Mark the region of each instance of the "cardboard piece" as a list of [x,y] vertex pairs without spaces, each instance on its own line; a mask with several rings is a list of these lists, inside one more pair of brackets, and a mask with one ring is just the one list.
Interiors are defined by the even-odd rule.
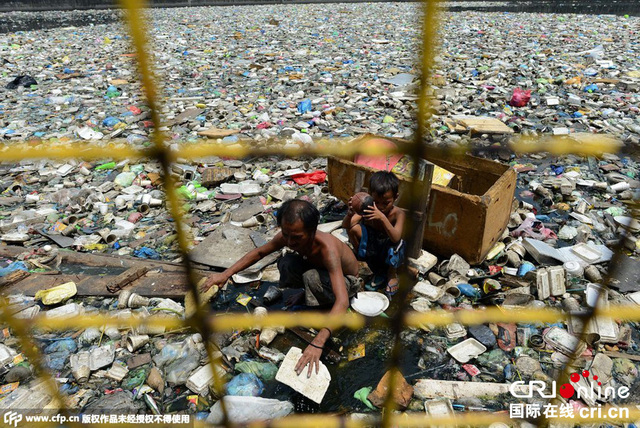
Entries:
[[[207,279],[206,277],[201,279],[198,283],[198,288],[200,300],[200,306],[203,307],[207,305],[209,301],[217,295],[219,288],[217,285],[214,285],[204,292],[200,292],[200,287],[205,283]],[[195,299],[193,295],[189,290],[185,295],[185,316],[189,317],[195,314],[197,307]]]
[[204,109],[190,108],[181,113],[173,119],[168,120],[163,126],[171,126],[183,123],[187,121],[192,118],[194,118],[204,112]]
[[205,187],[209,188],[216,187],[220,184],[230,179],[233,175],[234,171],[227,167],[211,167],[204,170],[201,176],[201,184]]
[[331,376],[326,366],[321,361],[318,374],[312,369],[311,377],[307,377],[308,367],[304,368],[300,375],[296,375],[295,367],[302,355],[302,349],[293,346],[286,355],[276,375],[276,380],[289,386],[296,391],[313,401],[319,404],[321,403],[325,395],[331,380]]
[[452,118],[472,133],[493,134],[513,134],[514,130],[506,125],[498,119],[489,117],[473,117],[455,116]]
[[[445,157],[434,153],[426,153],[425,159],[453,173],[455,177],[449,186],[432,185],[426,213],[427,219],[424,235],[424,248],[437,255],[445,258],[457,253],[471,264],[480,264],[486,255],[500,238],[508,223],[516,185],[516,173],[512,168],[495,162],[466,155]],[[329,192],[345,202],[362,187],[366,187],[375,169],[354,163],[351,159],[343,159],[329,156],[327,167]],[[411,204],[407,195],[411,180],[400,176],[400,195],[398,206],[405,209]],[[360,138],[372,138],[368,135]],[[397,139],[387,138],[393,142]]]
[[222,129],[213,127],[206,130],[198,132],[198,135],[203,136],[210,138],[222,138],[236,134],[240,132],[239,130],[235,129]]

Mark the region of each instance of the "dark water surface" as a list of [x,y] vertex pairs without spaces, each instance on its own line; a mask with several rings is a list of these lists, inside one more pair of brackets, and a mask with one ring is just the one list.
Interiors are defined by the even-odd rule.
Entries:
[[[0,3],[0,33],[56,28],[70,26],[82,26],[113,23],[120,20],[121,14],[114,6],[115,2],[108,0],[38,0],[29,2],[21,1],[9,1]],[[471,10],[493,12],[562,13],[585,14],[607,14],[640,16],[640,2],[625,0],[585,0],[565,1],[551,0],[529,1],[451,1],[448,8],[452,13]],[[301,1],[272,1],[250,0],[244,1],[186,0],[171,2],[159,0],[148,2],[156,7],[179,7],[213,5],[211,6],[269,4],[280,4],[301,3]],[[339,1],[312,1],[304,3],[350,3]]]

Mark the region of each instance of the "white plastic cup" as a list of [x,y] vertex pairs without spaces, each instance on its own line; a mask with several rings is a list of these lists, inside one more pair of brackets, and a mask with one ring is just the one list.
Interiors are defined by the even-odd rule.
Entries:
[[152,198],[150,194],[143,194],[141,200],[142,204],[144,204],[149,205]]
[[601,290],[604,288],[600,284],[588,283],[585,291],[586,301],[587,305],[591,307],[595,307],[598,299],[599,294],[606,293],[606,290]]
[[97,207],[101,215],[106,215],[108,211],[108,204],[106,203],[98,202],[100,203],[96,203],[96,207]]
[[124,208],[126,204],[126,200],[121,196],[117,196],[119,197],[116,197],[115,202],[116,208],[120,209]]

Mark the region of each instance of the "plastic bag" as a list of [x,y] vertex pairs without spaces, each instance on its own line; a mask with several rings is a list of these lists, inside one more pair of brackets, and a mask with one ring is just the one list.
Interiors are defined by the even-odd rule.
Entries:
[[127,187],[131,185],[136,176],[136,174],[132,172],[122,172],[115,177],[114,182],[119,185],[123,187]]
[[179,352],[178,357],[171,362],[168,363],[164,369],[167,383],[171,385],[180,385],[185,384],[192,372],[200,366],[200,354],[194,345],[192,341],[185,341]]
[[6,85],[6,89],[15,89],[21,86],[26,87],[24,88],[29,88],[33,85],[37,85],[38,84],[36,80],[32,77],[27,75],[23,75],[17,77]]
[[270,362],[244,361],[235,365],[236,370],[242,373],[251,373],[265,380],[270,380],[274,379],[279,368],[274,364]]
[[[225,396],[223,398],[228,417],[230,422],[236,424],[247,424],[254,421],[261,421],[282,418],[293,412],[294,408],[293,404],[287,401],[257,397]],[[211,409],[211,414],[206,418],[206,423],[217,425],[223,422],[221,401],[217,401]]]
[[530,100],[531,96],[531,90],[523,90],[519,88],[515,88],[511,99],[509,103],[511,106],[518,107],[523,107],[527,105]]
[[550,239],[548,238],[556,239],[557,237],[555,233],[550,229],[546,228],[541,221],[535,218],[531,217],[527,217],[518,228],[511,232],[512,237],[530,237],[534,239],[541,240]]
[[326,171],[319,170],[309,173],[304,173],[293,175],[292,178],[298,185],[312,184],[316,184],[323,183],[326,179]]
[[18,262],[14,262],[9,265],[5,267],[0,269],[0,277],[3,277],[14,271],[19,270],[29,271],[26,265],[21,261],[16,261]]
[[311,100],[307,99],[304,100],[299,102],[297,108],[299,113],[302,114],[309,112],[312,108],[312,105]]
[[256,397],[260,395],[264,389],[264,385],[256,375],[252,373],[243,373],[236,376],[226,385],[226,390],[228,395],[237,396],[252,396]]

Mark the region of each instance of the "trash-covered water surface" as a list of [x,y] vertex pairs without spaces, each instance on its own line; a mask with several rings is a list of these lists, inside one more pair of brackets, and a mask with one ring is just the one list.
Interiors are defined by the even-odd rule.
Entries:
[[[434,168],[421,254],[407,262],[412,281],[407,301],[402,303],[376,266],[358,265],[363,287],[350,301],[350,310],[379,321],[404,304],[418,313],[497,307],[515,316],[511,322],[437,326],[426,323],[403,330],[394,400],[399,411],[442,418],[478,411],[507,415],[523,427],[543,411],[568,415],[599,406],[637,404],[639,348],[637,322],[599,317],[583,322],[593,308],[640,305],[638,195],[639,92],[638,17],[469,11],[444,13],[430,89],[434,115],[428,131],[433,145],[457,154],[426,153]],[[160,87],[162,128],[172,149],[214,141],[227,146],[307,148],[330,138],[393,149],[414,135],[418,82],[419,4],[355,4],[204,7],[149,10],[152,51]],[[86,414],[184,415],[218,425],[223,420],[221,395],[232,422],[246,423],[300,413],[338,413],[357,418],[380,414],[393,370],[387,364],[395,339],[390,329],[378,326],[330,332],[318,373],[295,375],[294,365],[319,332],[305,328],[255,327],[206,336],[186,328],[171,330],[145,323],[135,328],[95,327],[30,332],[71,411]],[[168,214],[161,167],[155,160],[28,160],[0,165],[0,281],[10,314],[21,320],[103,314],[122,318],[185,320],[198,310],[188,291],[173,218]],[[0,34],[0,135],[8,152],[16,142],[55,148],[79,139],[112,148],[148,148],[153,124],[135,67],[136,55],[122,23],[111,23]],[[374,157],[357,154],[353,158],[264,156],[239,159],[216,157],[177,161],[172,167],[192,263],[201,282],[272,239],[278,231],[276,216],[285,201],[297,198],[311,202],[320,212],[319,230],[347,243],[349,236],[343,225],[351,195],[369,190],[370,168],[391,170],[400,180],[399,206],[405,208],[413,161],[405,155]],[[297,291],[280,286],[279,250],[202,294],[213,314],[289,311],[304,320],[308,302]],[[0,409],[43,409],[51,400],[11,327],[0,335]],[[566,320],[553,323],[519,322],[518,310],[552,308],[572,315]],[[570,360],[569,379],[558,379],[554,403],[526,397],[530,385],[550,388]],[[211,368],[205,349],[206,341],[212,341],[223,366]],[[584,154],[559,155],[550,139]],[[223,391],[214,389],[214,370],[226,383]],[[546,152],[525,153],[536,140]]]

